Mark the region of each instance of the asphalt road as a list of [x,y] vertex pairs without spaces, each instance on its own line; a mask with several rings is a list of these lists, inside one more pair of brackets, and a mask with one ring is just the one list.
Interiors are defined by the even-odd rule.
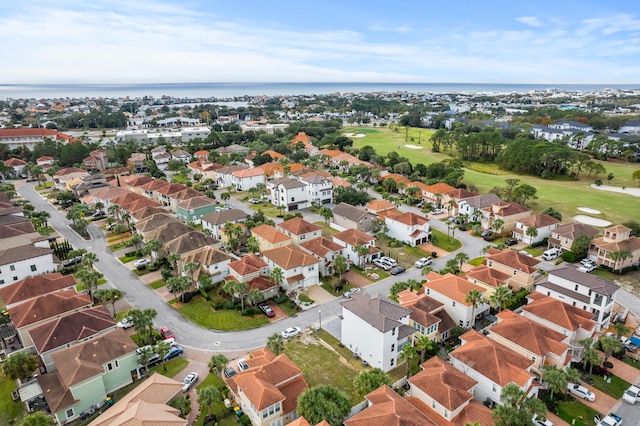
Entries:
[[[184,347],[214,352],[235,353],[252,350],[264,346],[269,336],[291,326],[297,326],[302,328],[317,327],[320,320],[320,309],[323,324],[336,324],[335,320],[341,313],[340,303],[343,299],[337,298],[320,306],[316,306],[295,315],[257,329],[229,332],[209,330],[192,323],[185,318],[154,291],[146,285],[111,253],[107,246],[104,232],[92,223],[87,229],[93,239],[86,241],[69,228],[69,222],[63,213],[59,211],[34,190],[35,182],[30,182],[16,188],[18,192],[33,204],[36,210],[49,212],[51,216],[49,223],[53,227],[76,248],[83,248],[96,254],[99,260],[95,267],[103,273],[109,284],[121,290],[131,304],[141,309],[154,308],[158,314],[155,323],[155,327],[168,326],[174,331],[177,341]],[[421,271],[416,268],[410,268],[405,273],[382,280],[367,287],[364,291],[369,294],[379,293],[387,296],[393,283],[410,279],[422,280]],[[486,243],[479,238],[460,232],[454,236],[463,242],[463,250],[472,258],[480,256]],[[432,267],[436,270],[444,268],[446,261],[457,254],[455,252],[434,260]],[[446,233],[447,225],[438,220],[431,219],[430,225],[434,228]],[[250,213],[250,208],[242,203],[232,199],[229,203]],[[319,216],[303,212],[308,221],[318,220]],[[400,210],[419,212],[414,207],[401,206]]]

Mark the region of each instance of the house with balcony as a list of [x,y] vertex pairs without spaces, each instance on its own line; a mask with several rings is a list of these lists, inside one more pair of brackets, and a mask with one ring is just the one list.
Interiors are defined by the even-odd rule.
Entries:
[[202,180],[210,179],[216,182],[216,170],[223,168],[222,165],[205,160],[197,160],[186,165],[190,172],[190,176],[193,178],[197,174],[202,175]]
[[108,161],[107,154],[106,150],[102,149],[98,149],[90,152],[89,156],[83,160],[83,164],[88,171],[99,171],[108,168]]
[[197,263],[199,266],[199,270],[193,273],[196,281],[204,272],[212,278],[212,283],[216,283],[221,281],[230,274],[229,263],[236,260],[236,258],[209,245],[205,245],[189,252],[180,258],[180,262],[182,266],[182,271],[187,263]]
[[232,398],[249,418],[253,426],[271,426],[288,424],[299,416],[296,411],[298,396],[309,388],[301,371],[291,359],[285,354],[275,356],[267,347],[253,352],[247,361],[250,368],[230,378],[224,379],[231,393]]
[[548,271],[548,277],[536,284],[536,291],[592,313],[593,317],[601,330],[607,329],[611,321],[611,315],[614,305],[616,294],[620,287],[612,281],[590,274],[582,272],[572,265],[563,265]]
[[[364,397],[367,404],[366,408],[343,422],[345,426],[384,425],[405,425],[436,426],[437,424],[424,414],[420,409],[415,406],[414,401],[420,402],[414,399],[408,398],[405,399],[387,385],[383,385],[371,392]],[[297,424],[294,426],[310,426],[306,419],[304,423]],[[324,422],[315,426],[326,426],[329,424]]]
[[416,330],[413,337],[414,341],[418,336],[425,336],[436,342],[440,342],[448,338],[451,330],[455,327],[456,323],[447,312],[444,308],[444,304],[426,295],[424,287],[416,292],[410,289],[398,293],[398,301],[400,305],[410,310],[411,312],[408,324]]
[[342,344],[360,358],[374,368],[379,368],[386,372],[398,366],[398,356],[403,346],[409,343],[409,338],[415,331],[414,327],[409,326],[410,310],[380,295],[371,296],[365,293],[354,293],[349,300],[342,302],[341,339]]
[[482,209],[481,208],[482,216],[480,220],[483,229],[492,229],[493,225],[498,219],[502,220],[502,226],[498,233],[511,233],[514,229],[517,222],[523,220],[531,215],[531,210],[520,204],[513,202],[504,202],[500,201]]
[[392,216],[388,216],[384,218],[387,229],[387,236],[395,239],[413,247],[428,243],[431,233],[429,225],[429,219],[421,215],[411,212],[407,212]]
[[[640,263],[640,238],[636,236],[632,236],[632,230],[624,225],[616,225],[605,229],[603,236],[592,240],[588,251],[589,255],[595,257],[597,265],[603,265],[611,268],[615,270],[623,269]],[[630,252],[631,256],[627,259],[615,261],[611,258],[610,254],[625,250]]]
[[[446,311],[457,325],[467,328],[474,326],[476,319],[489,311],[490,307],[488,300],[484,297],[485,289],[468,281],[461,277],[451,274],[442,275],[432,272],[427,277],[428,281],[423,284],[424,293],[428,296],[443,304]],[[467,296],[472,290],[476,290],[483,296],[483,300],[479,304],[475,306],[465,300]]]
[[307,185],[299,180],[285,177],[272,180],[267,182],[266,186],[272,203],[277,207],[282,207],[284,211],[288,212],[306,208],[310,206],[309,200],[307,198]]
[[449,354],[451,364],[466,375],[477,382],[474,392],[474,398],[478,401],[483,403],[488,399],[497,404],[501,404],[502,388],[511,383],[517,385],[528,397],[537,396],[540,388],[537,376],[532,371],[534,361],[483,335],[473,329],[460,336],[461,346]]
[[574,241],[585,235],[592,239],[599,233],[598,229],[588,225],[577,222],[572,222],[574,223],[563,224],[552,230],[551,235],[548,240],[548,248],[559,248],[563,251],[571,251],[572,246]]
[[263,224],[251,229],[251,235],[256,238],[259,244],[260,251],[283,247],[292,243],[293,239],[285,234],[279,231],[274,226]]
[[324,237],[316,238],[300,243],[299,246],[308,253],[320,260],[319,267],[320,276],[323,277],[333,275],[335,271],[333,265],[334,258],[338,255],[343,255],[344,246]]
[[573,362],[578,362],[582,360],[583,356],[583,347],[579,342],[588,338],[595,338],[598,331],[599,331],[597,323],[593,320],[594,314],[580,308],[543,294],[537,291],[527,295],[527,305],[523,306],[521,313],[522,316],[565,335],[568,337],[569,351]]
[[541,376],[545,366],[554,366],[561,370],[569,365],[571,361],[569,342],[569,337],[522,315],[517,314],[510,310],[504,310],[496,315],[498,321],[489,328],[488,337],[527,358],[533,361],[532,371]]
[[237,281],[248,282],[252,279],[258,276],[269,276],[269,271],[268,264],[259,257],[254,254],[241,257],[240,259],[232,261],[228,264],[230,278]]
[[442,203],[447,209],[451,208],[449,212],[451,216],[455,216],[459,214],[459,207],[460,203],[463,199],[467,199],[479,195],[477,193],[469,191],[463,188],[456,188],[453,190],[445,193],[442,199]]
[[218,187],[225,188],[233,187],[234,183],[233,173],[247,169],[245,167],[237,166],[224,166],[215,170],[216,182]]
[[475,222],[479,220],[482,215],[482,209],[483,209],[501,201],[501,199],[496,194],[490,193],[489,194],[479,195],[475,195],[458,200],[458,215],[467,217],[469,221]]
[[452,186],[442,182],[440,182],[432,185],[429,185],[423,189],[421,195],[426,201],[431,203],[440,207],[443,205],[443,201],[445,194],[455,190],[456,188],[452,187]]
[[147,155],[144,153],[132,153],[129,158],[127,162],[127,166],[131,168],[135,173],[144,173],[148,171],[147,166],[146,168],[145,162],[147,159]]
[[376,215],[362,208],[356,207],[343,202],[334,207],[333,211],[333,216],[331,219],[331,226],[339,231],[343,231],[347,229],[355,229],[362,232],[370,232],[372,223],[376,219]]
[[463,277],[469,281],[486,289],[485,298],[489,301],[497,288],[501,286],[508,287],[508,283],[511,276],[499,270],[490,268],[486,264],[481,264],[467,272]]
[[307,241],[321,237],[322,228],[299,217],[295,217],[276,225],[276,229],[292,239],[293,244],[301,244]]
[[543,275],[538,271],[539,260],[510,249],[499,250],[494,248],[487,249],[487,256],[483,263],[490,268],[501,272],[509,276],[507,286],[513,290],[516,291],[522,288],[532,289],[535,282],[542,279]]
[[320,282],[319,277],[319,268],[321,261],[296,245],[288,245],[284,246],[262,251],[263,260],[267,263],[270,272],[277,267],[281,269],[284,275],[284,283],[280,283],[282,287],[289,291],[305,289]]
[[[512,232],[513,238],[529,245],[533,245],[551,237],[553,231],[559,226],[560,222],[558,219],[546,214],[536,214],[517,221]],[[529,228],[534,228],[535,232],[529,230]]]
[[299,177],[298,179],[306,185],[306,197],[310,205],[316,205],[320,206],[333,202],[333,184],[330,176],[328,177],[318,173],[310,173]]
[[[351,228],[337,233],[332,236],[333,242],[344,246],[343,255],[351,263],[362,266],[366,263],[369,263],[382,255],[382,252],[375,246],[376,238],[359,230]],[[358,253],[357,247],[363,246],[368,250],[364,253]]]
[[381,200],[375,199],[367,203],[366,210],[376,215],[378,220],[383,220],[389,216],[395,216],[401,214],[396,205],[386,200]]
[[264,185],[266,182],[266,176],[263,170],[258,168],[248,168],[246,169],[238,170],[231,173],[232,177],[232,183],[238,191],[247,191],[251,189],[255,188],[260,184]]

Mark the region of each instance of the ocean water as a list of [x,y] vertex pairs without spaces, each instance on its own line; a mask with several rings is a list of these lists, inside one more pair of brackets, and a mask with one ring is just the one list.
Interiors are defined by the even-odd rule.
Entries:
[[231,99],[242,96],[307,95],[318,95],[338,93],[387,92],[431,93],[461,93],[484,92],[492,93],[511,92],[524,92],[553,88],[569,91],[598,91],[606,88],[629,89],[640,88],[640,83],[635,85],[621,84],[500,84],[478,83],[310,83],[160,83],[136,84],[0,84],[0,99],[39,99],[62,98],[109,98],[128,97],[132,98],[169,96],[177,98],[206,98]]

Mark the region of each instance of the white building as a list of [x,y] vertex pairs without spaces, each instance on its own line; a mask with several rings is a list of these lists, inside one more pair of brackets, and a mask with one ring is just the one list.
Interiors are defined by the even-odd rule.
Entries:
[[408,212],[397,215],[385,217],[385,223],[388,229],[387,234],[390,237],[414,247],[419,245],[428,243],[430,236],[429,220],[425,217],[415,213]]
[[307,193],[306,184],[295,179],[287,178],[283,178],[279,179],[275,179],[267,182],[267,188],[269,191],[271,201],[276,207],[283,206],[285,207],[285,211],[292,211],[306,208],[310,205],[307,199]]
[[311,205],[312,204],[321,205],[331,203],[333,199],[333,184],[330,178],[313,173],[315,174],[306,175],[300,178],[300,181],[306,184],[307,199]]
[[[425,294],[430,297],[443,304],[444,308],[453,320],[459,325],[466,328],[472,327],[475,323],[475,318],[489,311],[490,306],[487,300],[483,300],[474,307],[471,303],[464,301],[471,290],[475,290],[484,296],[486,289],[470,282],[463,278],[451,274],[447,274],[438,278],[431,279],[423,285]],[[438,274],[432,273],[428,276],[432,277]]]
[[256,187],[260,184],[266,184],[266,176],[263,169],[259,168],[246,168],[248,169],[239,170],[232,173],[232,183],[238,191],[246,191]]
[[13,245],[20,244],[21,236],[6,238],[1,240],[3,247],[0,251],[0,286],[7,285],[31,276],[54,272],[57,268],[58,264],[54,262],[53,254],[53,250],[48,247],[48,242],[45,237],[43,241],[32,244]]

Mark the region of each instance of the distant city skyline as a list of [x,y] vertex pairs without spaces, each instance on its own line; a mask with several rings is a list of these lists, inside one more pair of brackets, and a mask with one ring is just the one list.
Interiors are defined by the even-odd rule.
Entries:
[[221,82],[418,82],[569,84],[640,84],[640,7],[634,2],[567,1],[553,2],[546,0],[535,2],[492,1],[487,3],[463,0],[455,3],[401,0],[394,2],[370,1],[366,3],[330,0],[308,4],[281,0],[262,2],[250,0],[239,2],[194,0],[185,2],[152,0],[144,1],[105,0],[52,2],[45,0],[26,0],[0,3],[0,46],[6,59],[0,70],[0,84],[91,84]]

